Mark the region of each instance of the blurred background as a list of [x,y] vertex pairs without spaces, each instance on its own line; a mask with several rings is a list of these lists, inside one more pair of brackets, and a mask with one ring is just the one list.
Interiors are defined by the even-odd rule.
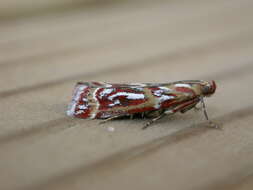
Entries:
[[[249,0],[92,0],[0,0],[0,189],[10,190],[29,189],[141,189],[213,189],[253,189],[253,171],[253,132],[251,127],[253,111],[252,99],[253,91],[250,87],[253,80],[253,1]],[[162,120],[158,125],[143,132],[141,128],[146,121],[117,121],[107,124],[104,128],[98,125],[98,121],[84,121],[66,117],[65,110],[70,100],[73,87],[77,81],[136,82],[166,82],[189,79],[216,80],[218,87],[216,94],[207,100],[209,116],[223,125],[224,131],[210,130],[203,127],[203,116],[201,112],[191,112]],[[110,132],[105,127],[112,127],[116,131]]]

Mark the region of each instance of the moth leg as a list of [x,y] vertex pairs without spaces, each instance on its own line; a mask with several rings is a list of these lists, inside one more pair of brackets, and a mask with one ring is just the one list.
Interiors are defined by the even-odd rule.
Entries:
[[156,121],[160,119],[166,115],[166,113],[163,113],[161,114],[155,118],[152,119],[152,120],[145,124],[143,128],[141,129],[146,129],[148,127]]
[[176,111],[172,109],[168,109],[160,111],[160,114],[156,117],[154,118],[145,125],[142,129],[146,129],[148,127],[156,121],[162,118],[167,115],[174,115],[172,114],[176,113]]
[[205,103],[203,97],[201,97],[201,100],[200,98],[202,106],[204,115],[206,119],[209,123],[209,126],[213,128],[220,128],[220,126],[209,120],[209,118],[207,112]]
[[145,112],[142,113],[143,117],[146,116],[148,118],[155,118],[161,115],[164,111],[165,110],[155,110],[151,111],[147,111],[144,113]]
[[194,108],[195,112],[196,111],[202,110],[202,107],[200,106],[196,106],[199,104],[196,104]]
[[193,108],[195,108],[197,103],[192,103],[194,104],[191,104],[187,106],[180,110],[181,113],[184,113]]
[[124,115],[117,115],[112,117],[111,117],[99,122],[99,124],[103,124],[109,121],[119,118],[126,116]]

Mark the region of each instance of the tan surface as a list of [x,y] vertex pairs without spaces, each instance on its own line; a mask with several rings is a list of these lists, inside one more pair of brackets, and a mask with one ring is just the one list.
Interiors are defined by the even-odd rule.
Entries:
[[[59,189],[63,190],[76,189],[188,189],[252,189],[253,163],[253,109],[251,88],[253,79],[253,33],[252,12],[253,4],[251,0],[217,0],[159,1],[126,1],[106,6],[94,6],[90,9],[86,7],[47,14],[7,19],[4,15],[0,27],[0,170],[0,189],[12,190],[25,189]],[[123,120],[113,121],[102,126],[98,125],[99,121],[82,120],[70,118],[65,115],[66,107],[70,100],[71,92],[76,81],[139,82],[166,82],[184,79],[215,79],[218,86],[217,93],[206,101],[210,117],[222,125],[224,130],[206,129],[202,112],[191,111],[185,114],[178,114],[170,118],[165,118],[146,130],[140,130],[147,120]],[[115,132],[108,131],[108,127],[115,127]]]

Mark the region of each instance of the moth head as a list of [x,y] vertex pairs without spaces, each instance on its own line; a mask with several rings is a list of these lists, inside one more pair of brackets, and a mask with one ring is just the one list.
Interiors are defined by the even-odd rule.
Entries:
[[204,81],[201,85],[201,90],[203,95],[206,96],[210,96],[215,93],[216,89],[216,85],[215,81],[209,81],[211,82]]

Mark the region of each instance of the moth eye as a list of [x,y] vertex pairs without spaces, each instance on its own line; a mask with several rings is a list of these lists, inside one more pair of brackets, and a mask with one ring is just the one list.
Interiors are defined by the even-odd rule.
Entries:
[[205,94],[209,94],[211,90],[211,86],[209,85],[204,85],[202,89],[204,95]]

